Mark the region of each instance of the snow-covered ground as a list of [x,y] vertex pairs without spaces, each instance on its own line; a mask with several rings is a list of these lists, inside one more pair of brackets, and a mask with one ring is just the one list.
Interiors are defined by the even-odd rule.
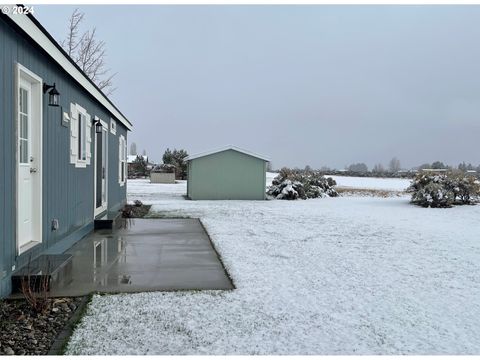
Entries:
[[337,183],[337,187],[350,188],[362,189],[375,190],[380,190],[403,191],[410,185],[411,179],[389,178],[358,177],[336,176],[326,175],[333,178]]
[[152,197],[164,199],[179,199],[186,194],[187,185],[185,180],[177,180],[175,184],[158,184],[152,183],[147,179],[138,179],[132,180],[133,179],[127,181],[127,201],[131,202],[138,199],[150,205]]
[[153,203],[152,214],[193,216],[201,218],[237,287],[234,291],[167,292],[95,296],[84,318],[73,334],[67,350],[71,354],[480,354],[480,206],[467,206],[448,209],[426,209],[409,205],[408,197],[384,198],[339,197],[299,201],[186,201],[176,185],[149,184],[144,180],[130,180],[128,184],[129,200],[139,198],[146,203]]

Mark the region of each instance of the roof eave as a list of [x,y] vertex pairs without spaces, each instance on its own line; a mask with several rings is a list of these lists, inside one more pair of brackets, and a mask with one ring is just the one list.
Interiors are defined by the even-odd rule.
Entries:
[[200,153],[194,154],[185,158],[186,161],[188,161],[207,156],[225,151],[231,150],[236,151],[243,154],[257,158],[266,162],[272,161],[268,158],[262,155],[254,153],[249,151],[232,145],[229,145],[224,147],[213,150]]
[[61,67],[78,83],[98,101],[118,120],[130,131],[133,129],[133,125],[98,87],[78,66],[68,55],[42,25],[31,14],[27,15],[13,15],[10,11],[6,16],[39,46]]

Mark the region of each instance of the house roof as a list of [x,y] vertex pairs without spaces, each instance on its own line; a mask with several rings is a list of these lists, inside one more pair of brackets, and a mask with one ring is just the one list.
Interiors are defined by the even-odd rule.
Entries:
[[228,145],[214,150],[213,150],[195,154],[188,156],[185,160],[189,161],[198,158],[225,151],[230,150],[236,151],[268,162],[270,161],[270,159],[266,157],[238,147],[232,145]]
[[[22,14],[13,14],[12,11],[5,15],[50,56],[80,85],[89,93],[101,104],[129,130],[132,130],[133,125],[98,87],[80,68],[63,49],[40,23],[30,14],[26,15]],[[12,7],[15,5],[6,5]]]

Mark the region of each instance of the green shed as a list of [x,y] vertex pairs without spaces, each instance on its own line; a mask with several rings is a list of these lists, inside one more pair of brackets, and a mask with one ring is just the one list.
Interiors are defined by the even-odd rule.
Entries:
[[266,157],[232,146],[228,146],[223,148],[190,156],[186,158],[188,165],[187,195],[190,200],[264,200],[266,191],[266,171],[268,159]]

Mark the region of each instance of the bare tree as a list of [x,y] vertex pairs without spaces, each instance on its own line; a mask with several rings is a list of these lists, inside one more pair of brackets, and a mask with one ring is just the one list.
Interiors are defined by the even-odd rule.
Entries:
[[137,146],[135,142],[132,142],[130,145],[130,155],[137,155]]
[[393,157],[389,163],[389,170],[392,172],[398,172],[401,168],[400,161],[395,157]]
[[66,51],[69,56],[73,58],[73,56],[79,44],[78,40],[78,36],[79,26],[82,21],[84,17],[84,14],[80,12],[77,7],[73,12],[69,20],[69,27],[68,31],[67,38],[61,42],[62,48]]
[[106,67],[106,46],[105,42],[97,39],[96,34],[96,28],[85,31],[79,38],[80,25],[84,18],[84,14],[76,8],[69,19],[69,27],[66,39],[61,42],[62,47],[89,78],[103,91],[108,95],[112,94],[115,89],[113,86],[113,79],[116,74],[111,74],[111,70]]
[[351,172],[364,173],[368,172],[368,166],[364,163],[355,163],[357,164],[352,164],[348,166],[348,170]]
[[378,163],[377,165],[376,163],[372,171],[375,173],[382,173],[384,172],[384,168],[382,164]]

